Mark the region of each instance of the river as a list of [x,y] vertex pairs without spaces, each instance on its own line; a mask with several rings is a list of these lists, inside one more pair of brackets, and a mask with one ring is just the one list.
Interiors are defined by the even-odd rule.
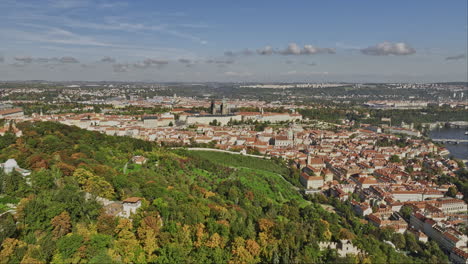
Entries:
[[[468,139],[468,135],[465,135],[466,128],[448,128],[442,127],[444,128],[439,128],[429,131],[429,137],[433,139]],[[468,143],[452,144],[447,143],[443,145],[449,150],[451,155],[458,159],[468,160]]]

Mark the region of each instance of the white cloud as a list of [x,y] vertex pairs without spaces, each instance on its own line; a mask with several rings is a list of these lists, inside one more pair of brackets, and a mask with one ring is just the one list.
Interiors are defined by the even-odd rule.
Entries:
[[305,45],[302,49],[295,43],[290,43],[287,48],[278,52],[279,54],[286,55],[310,55],[322,53],[333,54],[335,54],[335,50],[332,48],[325,48],[315,47],[311,45]]
[[242,72],[226,71],[228,72],[224,72],[224,75],[231,77],[249,77],[253,75],[252,73],[248,72]]
[[13,36],[15,40],[46,43],[63,44],[73,45],[80,46],[94,46],[109,47],[114,46],[113,44],[101,42],[94,39],[94,38],[73,33],[69,31],[58,28],[43,26],[37,26],[35,30],[30,31],[16,30],[12,30],[6,29],[0,30],[0,34]]
[[316,54],[320,53],[335,54],[335,49],[331,48],[323,48],[315,47],[311,45],[305,45],[302,51],[300,52],[303,54]]
[[401,42],[395,43],[393,43],[385,41],[376,45],[363,49],[361,49],[361,52],[366,55],[379,56],[398,55],[396,56],[405,55],[410,55],[416,53],[416,50],[406,43]]
[[295,43],[290,43],[287,48],[281,51],[279,51],[280,54],[285,55],[297,55],[301,54],[301,50],[299,46]]
[[257,50],[257,53],[261,55],[270,55],[274,53],[274,51],[272,47],[270,46],[266,46],[262,48]]

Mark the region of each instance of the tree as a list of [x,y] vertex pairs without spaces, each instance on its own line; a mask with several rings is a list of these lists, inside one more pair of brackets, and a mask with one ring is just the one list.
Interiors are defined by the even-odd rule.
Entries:
[[406,232],[405,235],[406,248],[410,251],[413,252],[421,252],[422,249],[421,248],[417,242],[416,238],[415,237],[412,233],[408,232]]
[[260,247],[256,241],[252,240],[245,240],[241,237],[236,237],[234,240],[232,247],[231,245],[232,251],[232,257],[229,262],[230,264],[247,263],[255,263],[259,261],[258,256],[260,252]]
[[392,238],[391,241],[396,247],[396,248],[401,249],[405,248],[406,242],[405,237],[404,235],[399,233],[395,233]]
[[26,243],[22,241],[18,240],[14,238],[6,238],[1,245],[0,257],[1,263],[8,263],[9,261],[13,256],[13,254],[17,248],[22,248],[26,246]]
[[32,182],[32,186],[34,186],[34,189],[38,191],[43,190],[47,190],[55,188],[55,179],[50,171],[42,169],[40,170],[32,173],[31,176]]
[[120,218],[114,232],[117,236],[117,240],[114,243],[114,252],[122,257],[122,261],[125,263],[136,262],[140,257],[143,252],[140,247],[135,235],[132,230],[132,222],[128,219]]
[[6,213],[0,216],[0,244],[7,238],[12,236],[15,233],[16,229],[16,224],[13,217],[11,213]]
[[400,209],[400,212],[404,219],[408,221],[409,221],[411,215],[413,211],[412,207],[407,205],[403,205]]
[[0,149],[3,149],[7,147],[16,142],[16,138],[15,134],[14,134],[10,132],[7,132],[3,135],[5,136],[0,136]]
[[62,213],[54,217],[51,221],[51,223],[54,228],[52,232],[53,233],[53,237],[57,239],[69,233],[71,230],[72,225],[71,224],[71,220],[69,215],[68,212],[64,211]]
[[64,260],[64,262],[72,262],[68,259],[71,259],[83,243],[83,237],[80,236],[76,234],[69,234],[69,235],[61,237],[61,238],[57,240],[57,247],[59,256],[54,256],[55,259],[59,258]]
[[447,193],[446,191],[446,195],[451,197],[455,198],[458,192],[456,187],[452,186],[450,188],[449,186]]
[[104,212],[102,212],[97,219],[97,226],[98,232],[104,234],[109,235],[113,235],[115,229],[117,225],[117,218],[111,215],[109,215]]
[[137,231],[139,240],[141,241],[143,249],[146,255],[146,260],[153,263],[157,256],[154,253],[157,248],[158,248],[157,237],[159,234],[159,230],[161,222],[160,218],[150,215],[143,218],[141,222],[140,226]]
[[73,177],[77,179],[82,186],[85,191],[104,198],[110,199],[114,197],[114,190],[111,184],[101,177],[95,175],[91,172],[83,168],[77,168],[73,174]]
[[397,155],[392,155],[389,160],[391,162],[396,163],[400,162],[400,157]]
[[351,240],[355,238],[355,235],[349,230],[345,228],[341,228],[340,231],[339,235],[340,239],[342,239]]

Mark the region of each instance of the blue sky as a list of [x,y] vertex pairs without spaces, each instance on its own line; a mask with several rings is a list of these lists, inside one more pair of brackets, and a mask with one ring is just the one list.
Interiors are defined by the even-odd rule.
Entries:
[[313,82],[336,81],[424,82],[441,81],[467,81],[467,0],[436,1],[426,0],[402,1],[207,1],[166,1],[144,0],[123,1],[85,0],[36,0],[24,1],[2,0],[0,6],[4,13],[0,18],[0,80],[24,80],[33,79],[58,80],[184,81],[251,81],[274,82],[308,81]]

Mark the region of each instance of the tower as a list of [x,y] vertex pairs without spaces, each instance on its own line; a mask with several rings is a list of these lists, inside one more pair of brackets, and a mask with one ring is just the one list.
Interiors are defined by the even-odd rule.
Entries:
[[229,108],[228,104],[227,104],[225,99],[223,99],[221,106],[221,114],[224,115],[228,115],[229,113]]
[[216,114],[216,107],[214,99],[211,101],[210,111],[212,115],[213,113],[213,115]]
[[294,134],[292,128],[289,128],[288,133],[288,138],[289,140],[293,140],[294,136]]

